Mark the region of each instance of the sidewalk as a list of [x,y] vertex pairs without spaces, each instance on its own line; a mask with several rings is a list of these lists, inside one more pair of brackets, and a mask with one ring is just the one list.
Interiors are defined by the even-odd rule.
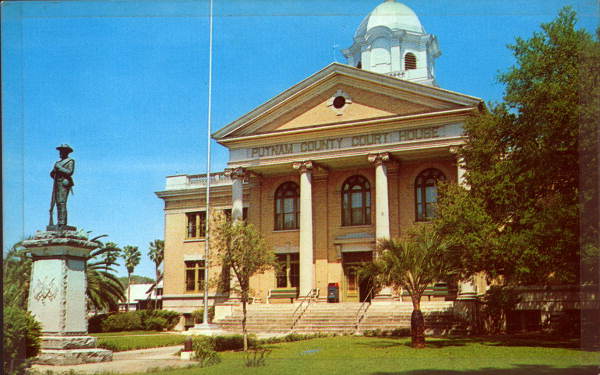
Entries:
[[49,369],[55,374],[67,373],[72,370],[76,373],[94,374],[95,373],[129,373],[144,372],[154,368],[183,367],[192,365],[196,362],[181,360],[175,354],[183,348],[183,345],[158,348],[145,349],[113,353],[113,362],[105,362],[75,365],[60,366],[40,365],[33,365],[31,369],[43,375]]

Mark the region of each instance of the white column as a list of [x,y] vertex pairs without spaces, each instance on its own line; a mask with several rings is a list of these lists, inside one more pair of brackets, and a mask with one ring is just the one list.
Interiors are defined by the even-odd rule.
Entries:
[[234,221],[243,219],[243,181],[246,176],[246,171],[242,168],[237,168],[233,169],[229,169],[225,170],[225,174],[232,179],[232,219]]
[[309,161],[299,162],[293,164],[294,169],[300,170],[300,239],[299,243],[300,279],[300,285],[299,296],[306,296],[313,288],[313,245],[312,200],[312,179],[311,172],[314,165]]
[[466,182],[465,176],[464,159],[462,156],[458,156],[457,159],[457,181],[458,185],[463,187],[469,190],[469,186]]
[[[470,279],[460,281],[458,286],[459,288],[458,295],[457,299],[462,300],[471,300],[477,298],[477,289],[473,279],[473,277],[469,278]],[[457,167],[457,181],[458,185],[463,187],[469,190],[469,187],[465,180],[465,176],[464,159],[459,153],[459,148],[454,146],[450,148],[450,152],[456,155],[457,159],[456,163]]]
[[[375,166],[375,210],[376,214],[375,218],[376,232],[376,239],[390,239],[389,208],[389,201],[388,186],[387,169],[385,163],[391,160],[389,153],[380,153],[368,155],[368,161]],[[392,299],[392,289],[384,286],[374,298],[374,302],[387,301]]]
[[376,238],[390,239],[389,209],[389,201],[388,186],[387,169],[384,163],[390,160],[390,156],[389,153],[370,154],[368,157],[369,162],[375,165],[375,189],[376,197],[375,201],[376,221]]

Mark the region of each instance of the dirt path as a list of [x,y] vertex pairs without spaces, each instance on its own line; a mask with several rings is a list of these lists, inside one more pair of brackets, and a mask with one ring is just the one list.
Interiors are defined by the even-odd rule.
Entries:
[[78,373],[92,374],[97,373],[125,373],[145,372],[150,369],[157,368],[180,367],[191,366],[195,362],[181,360],[175,354],[184,346],[180,345],[160,348],[145,349],[113,353],[113,362],[106,362],[64,366],[33,365],[32,368],[42,374],[49,370],[56,374],[66,373],[72,370]]

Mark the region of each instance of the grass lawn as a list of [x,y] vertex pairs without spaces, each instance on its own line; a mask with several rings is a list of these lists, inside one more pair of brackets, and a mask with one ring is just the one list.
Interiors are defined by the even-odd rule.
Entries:
[[[225,352],[220,354],[223,361],[218,365],[201,369],[196,368],[164,371],[155,374],[182,375],[209,374],[316,374],[342,374],[346,375],[361,374],[384,375],[398,374],[407,375],[534,375],[538,374],[549,375],[598,375],[599,352],[582,351],[574,347],[554,347],[557,343],[531,340],[464,339],[428,338],[428,348],[419,350],[410,348],[408,338],[332,337],[295,342],[268,345],[272,350],[265,367],[247,368],[244,364],[244,352]],[[559,346],[569,346],[569,343],[558,343]]]
[[116,352],[121,351],[178,345],[182,345],[186,337],[185,335],[172,334],[153,331],[130,331],[128,332],[118,332],[98,333],[90,334],[93,336],[98,337],[98,347],[108,349]]
[[171,335],[171,334],[167,332],[151,331],[145,331],[139,330],[141,331],[130,331],[112,332],[94,333],[90,333],[90,335],[96,337],[100,338],[105,337],[121,336],[144,335]]

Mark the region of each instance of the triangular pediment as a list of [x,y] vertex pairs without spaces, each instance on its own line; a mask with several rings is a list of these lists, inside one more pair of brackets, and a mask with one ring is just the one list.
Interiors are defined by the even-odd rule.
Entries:
[[353,124],[358,122],[440,112],[477,106],[482,100],[468,96],[433,87],[406,81],[340,64],[334,63],[284,92],[215,133],[214,138],[223,143],[230,139],[239,139],[256,135],[277,134],[288,130],[311,129],[339,124]]

